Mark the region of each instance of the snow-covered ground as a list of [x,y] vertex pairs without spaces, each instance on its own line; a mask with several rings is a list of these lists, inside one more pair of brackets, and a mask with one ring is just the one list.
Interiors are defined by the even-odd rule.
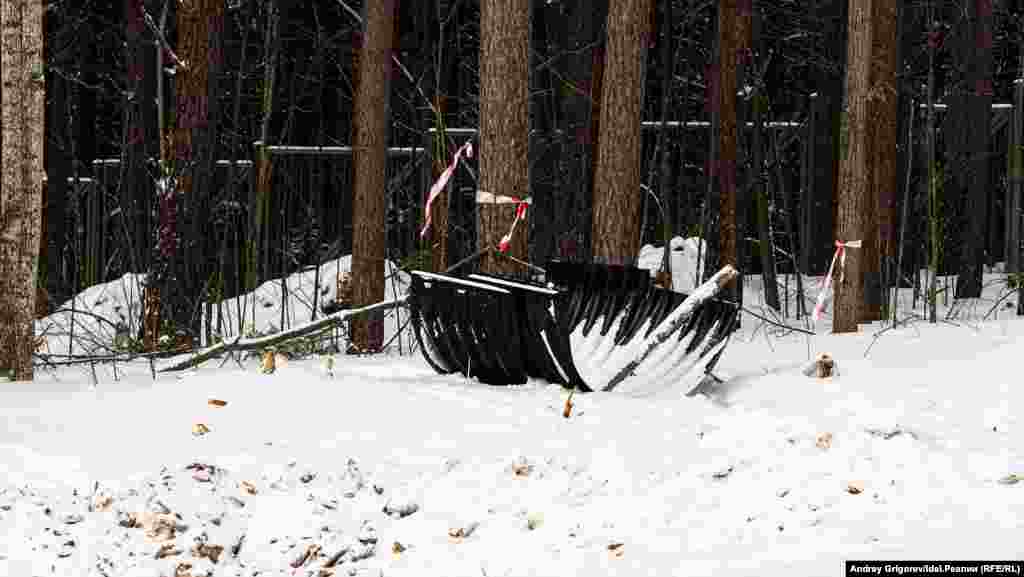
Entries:
[[[540,382],[498,389],[456,376],[437,376],[416,356],[338,357],[331,375],[319,358],[293,362],[271,374],[261,374],[255,359],[240,366],[213,360],[190,372],[151,377],[146,363],[97,366],[98,387],[85,367],[38,372],[37,382],[3,384],[0,406],[0,576],[243,575],[840,575],[843,559],[1024,559],[1024,436],[1019,411],[1024,394],[1014,367],[1024,344],[1024,324],[1001,306],[985,321],[980,320],[1000,296],[999,275],[988,275],[985,298],[966,304],[955,323],[913,321],[892,330],[872,323],[857,335],[829,335],[827,318],[818,324],[815,336],[783,331],[748,315],[716,371],[725,382],[705,396],[687,398],[675,390],[648,397],[595,393],[575,396],[572,418],[562,418],[565,391]],[[818,352],[830,352],[839,364],[840,375],[824,382],[800,371]],[[759,308],[759,279],[749,279],[746,303]],[[209,432],[192,434],[199,423]]]
[[[346,255],[320,265],[319,278],[314,267],[287,277],[285,287],[288,298],[282,298],[282,283],[278,280],[265,281],[254,292],[213,304],[210,325],[214,334],[226,340],[242,332],[244,336],[272,334],[324,316],[324,307],[335,302],[337,294],[337,274],[351,272],[351,255]],[[36,322],[36,334],[46,338],[44,351],[56,354],[112,354],[119,331],[133,337],[137,335],[141,316],[145,275],[128,273],[115,281],[90,287],[62,305],[56,313]],[[389,299],[404,296],[408,290],[409,279],[392,261],[385,261],[385,293]],[[400,315],[385,313],[385,341],[390,341],[404,321]],[[205,309],[201,326],[206,326]]]

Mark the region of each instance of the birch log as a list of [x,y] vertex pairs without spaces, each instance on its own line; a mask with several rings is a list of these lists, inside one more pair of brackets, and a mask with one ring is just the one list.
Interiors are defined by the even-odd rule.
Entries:
[[376,303],[362,308],[339,311],[326,317],[300,325],[289,330],[272,335],[247,339],[236,338],[229,342],[225,341],[205,348],[185,359],[160,369],[159,372],[169,372],[187,369],[198,365],[205,361],[224,353],[234,351],[244,351],[257,350],[311,334],[336,325],[352,318],[376,311],[389,309],[405,305],[406,297]]

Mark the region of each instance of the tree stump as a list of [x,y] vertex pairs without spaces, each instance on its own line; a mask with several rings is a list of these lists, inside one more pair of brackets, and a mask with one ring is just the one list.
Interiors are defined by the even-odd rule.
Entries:
[[828,353],[820,353],[816,358],[814,362],[809,364],[804,370],[804,374],[809,377],[814,377],[820,379],[829,379],[838,374],[838,367],[832,356]]

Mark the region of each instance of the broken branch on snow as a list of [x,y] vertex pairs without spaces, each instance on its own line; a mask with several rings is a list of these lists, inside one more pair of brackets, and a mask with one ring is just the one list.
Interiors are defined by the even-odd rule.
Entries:
[[321,319],[309,322],[291,329],[267,336],[245,339],[238,336],[229,341],[223,341],[203,349],[186,359],[159,370],[160,373],[178,371],[194,367],[205,361],[227,352],[256,350],[306,336],[334,326],[349,319],[379,310],[386,310],[405,305],[407,297],[402,297],[397,299],[379,302],[362,308],[339,311]]

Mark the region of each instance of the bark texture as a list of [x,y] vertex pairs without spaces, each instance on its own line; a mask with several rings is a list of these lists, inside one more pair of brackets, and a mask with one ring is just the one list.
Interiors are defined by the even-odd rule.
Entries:
[[737,26],[737,0],[720,0],[718,9],[719,43],[717,71],[717,88],[715,108],[718,115],[718,145],[713,172],[719,195],[719,234],[719,266],[730,265],[739,268],[738,249],[736,172],[737,148],[737,59],[740,37],[748,38],[747,29]]
[[[529,195],[529,76],[530,0],[482,0],[480,10],[480,128],[479,185],[481,190],[500,197],[524,198]],[[478,244],[480,248],[497,247],[498,241],[508,232],[506,211],[501,207],[486,207],[478,205]],[[480,260],[480,269],[485,272],[522,273],[522,267],[506,259],[500,259],[489,250]],[[526,243],[515,238],[508,255],[524,261],[528,258]],[[529,227],[517,227],[515,235],[525,239]]]
[[617,265],[635,265],[640,247],[641,174],[640,168],[644,65],[652,27],[653,0],[622,0],[610,3],[607,21],[607,35],[600,105],[605,112],[600,115],[597,162],[593,195],[592,254],[595,262]]
[[[385,211],[388,117],[392,49],[394,41],[394,18],[395,0],[381,0],[367,3],[364,10],[365,33],[360,54],[354,128],[354,151],[353,247],[352,276],[353,304],[357,308],[383,301],[385,294],[385,254],[386,244]],[[351,324],[351,340],[357,351],[378,352],[383,344],[383,315],[378,312],[367,317],[355,318]]]
[[993,73],[993,0],[975,0],[968,3],[969,22],[964,48],[968,55],[969,63],[964,93],[965,117],[969,119],[970,130],[966,131],[964,143],[969,154],[964,169],[967,174],[963,205],[965,218],[961,260],[956,290],[956,298],[977,298],[981,296],[985,253],[986,206],[991,195],[989,188],[990,172],[989,166],[991,141],[990,130],[981,127],[991,126],[991,106],[993,95],[992,77]]
[[[866,298],[863,320],[868,321],[880,320],[882,316],[881,304],[885,299],[882,293],[886,284],[883,280],[895,265],[896,253],[897,196],[899,189],[897,160],[899,99],[897,89],[897,77],[899,64],[898,7],[895,2],[875,1],[874,6],[871,111],[872,170],[871,197],[876,203],[877,234],[867,235],[877,240],[877,258],[870,259],[865,275]],[[865,258],[871,256],[865,251]]]
[[[851,0],[849,8],[849,21],[847,98],[848,144],[846,153],[841,162],[840,182],[836,239],[844,242],[864,239],[864,216],[868,201],[869,168],[868,125],[872,40],[872,0]],[[864,256],[861,249],[846,249],[845,270],[837,265],[833,280],[836,290],[833,323],[833,333],[857,332],[865,287],[861,280]]]
[[34,324],[43,175],[44,127],[43,6],[41,0],[5,0],[0,9],[0,79],[3,94],[0,116],[3,134],[0,167],[0,314],[0,369],[7,369],[15,380],[33,380]]

